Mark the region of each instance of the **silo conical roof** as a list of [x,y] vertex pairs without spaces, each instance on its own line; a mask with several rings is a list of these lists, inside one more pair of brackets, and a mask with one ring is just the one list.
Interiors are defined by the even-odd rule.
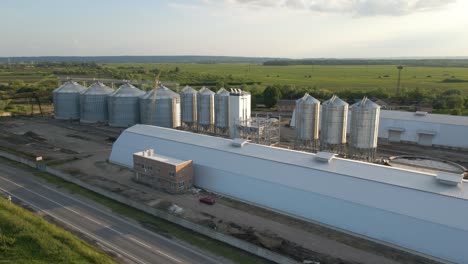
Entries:
[[221,88],[216,94],[216,95],[221,96],[229,96],[230,94],[230,92],[223,88]]
[[193,88],[187,85],[187,86],[184,87],[181,91],[181,93],[186,94],[193,94],[198,92]]
[[119,87],[117,90],[110,94],[110,96],[115,97],[137,97],[143,95],[144,93],[143,91],[128,83],[126,83]]
[[81,85],[76,82],[72,81],[68,81],[62,85],[58,88],[53,91],[55,93],[80,93],[86,90],[86,87],[85,87]]
[[142,94],[141,99],[153,99],[154,94],[156,93],[155,99],[162,99],[179,97],[179,95],[170,89],[164,86],[160,86],[156,89],[157,90],[153,89],[147,92],[143,95]]
[[307,104],[320,104],[320,101],[316,99],[307,93],[306,93],[302,99],[302,101],[300,102]]
[[83,94],[88,95],[105,95],[114,92],[114,90],[100,82],[96,82],[92,84]]
[[353,109],[355,107],[368,108],[372,108],[370,109],[376,108],[380,108],[380,105],[377,104],[372,101],[366,97],[365,96],[362,100],[352,105]]
[[214,95],[215,93],[209,89],[205,87],[202,87],[198,93],[202,95]]
[[322,104],[324,105],[339,106],[344,106],[349,104],[338,97],[339,96],[333,95],[330,99],[323,102]]

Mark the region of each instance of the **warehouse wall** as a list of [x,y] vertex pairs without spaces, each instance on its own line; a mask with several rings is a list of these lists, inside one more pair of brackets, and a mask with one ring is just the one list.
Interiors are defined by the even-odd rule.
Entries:
[[468,148],[468,140],[466,140],[468,133],[468,124],[465,126],[458,125],[442,124],[404,120],[382,118],[380,119],[379,134],[379,138],[388,139],[388,128],[403,128],[404,130],[401,134],[401,141],[405,141],[414,143],[418,143],[418,130],[430,131],[435,132],[435,134],[432,141],[433,145],[446,146],[460,148]]
[[[194,165],[195,184],[203,188],[299,217],[316,221],[338,228],[437,257],[458,262],[468,262],[468,252],[463,249],[468,242],[468,227],[464,219],[468,219],[468,202],[463,199],[356,178],[327,171],[326,166],[332,171],[334,164],[316,165],[321,170],[242,155],[242,149],[236,153],[149,136],[132,133],[125,131],[114,144],[110,160],[126,166],[131,166],[132,153],[153,147],[157,153],[181,159],[193,159]],[[431,176],[409,171],[407,177],[426,177],[429,184],[439,184]],[[366,166],[376,166],[368,164],[356,163],[355,168],[363,173],[372,173],[373,170],[366,170]],[[402,171],[391,168],[379,168],[379,170],[389,170]],[[313,163],[313,154],[303,153],[309,156]],[[250,148],[248,143],[244,148]]]

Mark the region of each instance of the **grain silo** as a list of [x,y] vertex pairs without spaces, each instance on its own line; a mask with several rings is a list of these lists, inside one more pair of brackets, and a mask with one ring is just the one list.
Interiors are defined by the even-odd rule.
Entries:
[[86,90],[86,88],[76,82],[72,81],[68,81],[53,91],[53,98],[54,110],[55,114],[54,115],[56,119],[76,120],[80,119],[80,94]]
[[230,92],[223,88],[222,88],[215,94],[214,98],[215,106],[215,128],[217,133],[222,134],[227,134],[228,132],[230,120],[229,117],[230,112],[229,101]]
[[215,93],[204,86],[197,94],[197,109],[198,127],[198,131],[213,132],[215,115],[214,108],[214,97]]
[[187,86],[182,89],[182,90],[180,94],[181,100],[181,120],[183,124],[190,128],[193,128],[195,124],[196,126],[197,120],[197,91],[191,87]]
[[108,95],[114,91],[109,87],[100,82],[96,82],[90,86],[87,90],[82,93],[80,97],[80,107],[81,111],[80,122],[86,123],[107,122],[108,120],[108,108],[107,99]]
[[127,83],[119,87],[116,91],[115,91],[108,96],[109,125],[117,127],[128,127],[133,125],[139,123],[140,119],[139,106],[139,97],[145,93],[131,84]]
[[316,150],[318,144],[319,134],[320,103],[317,99],[306,93],[302,98],[296,101],[296,116],[295,114],[296,122],[296,146],[300,149],[307,149]]
[[240,136],[240,132],[238,128],[241,126],[245,127],[250,123],[251,117],[251,93],[247,92],[240,89],[232,89],[231,87],[229,95],[229,135],[232,139]]
[[346,142],[347,125],[348,113],[348,104],[335,95],[334,95],[328,100],[324,102],[323,101],[321,113],[320,136],[320,149],[324,151],[328,151],[338,153],[343,153]]
[[141,123],[146,124],[169,128],[176,128],[181,126],[180,117],[180,96],[168,88],[164,86],[160,86],[157,88],[149,91],[140,97],[140,113]]
[[370,100],[366,96],[362,100],[356,103],[351,106],[350,143],[350,155],[353,157],[370,161],[374,161],[376,152],[378,136],[378,130],[380,114],[380,106]]

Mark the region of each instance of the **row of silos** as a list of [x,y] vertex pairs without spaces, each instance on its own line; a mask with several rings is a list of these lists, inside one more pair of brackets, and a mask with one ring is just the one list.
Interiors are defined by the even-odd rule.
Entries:
[[[53,91],[55,111],[55,118],[60,119],[75,120],[79,119],[84,123],[107,122],[112,126],[125,127],[140,123],[172,128],[179,127],[183,123],[189,126],[196,126],[202,130],[210,131],[217,129],[227,132],[232,123],[230,112],[230,100],[237,99],[240,92],[251,95],[239,90],[229,92],[223,88],[215,93],[204,86],[199,92],[188,86],[183,89],[180,95],[164,86],[160,86],[145,93],[127,82],[114,91],[98,81],[87,89],[75,82],[70,81]],[[243,103],[242,108],[249,108],[247,112],[250,116],[250,100],[248,105]],[[231,94],[237,95],[231,98]],[[241,112],[236,108],[236,112]]]
[[204,87],[198,92],[192,88],[187,86],[181,90],[181,120],[183,124],[189,127],[197,126],[198,130],[209,131],[214,131],[220,134],[229,134],[234,137],[234,131],[235,121],[242,119],[250,118],[250,94],[239,89],[231,89],[231,91],[222,88],[216,93]]
[[[320,102],[308,94],[296,101],[295,119],[296,133],[296,138],[300,144],[311,146],[315,148],[319,145],[321,150],[340,151],[342,147],[346,144],[346,140],[348,116],[348,104],[335,95],[320,106]],[[381,107],[365,97],[363,99],[351,106],[351,115],[350,138],[349,145],[354,155],[361,156],[373,156],[377,145],[379,115]]]
[[92,85],[87,89],[75,82],[69,81],[53,91],[53,97],[55,112],[55,118],[59,119],[74,120],[80,119],[81,122],[85,123],[108,122],[110,126],[123,127],[127,127],[139,123],[149,124],[167,127],[176,127],[180,126],[180,98],[178,94],[165,87],[160,87],[145,93],[141,90],[128,83],[121,86],[115,91],[101,83],[97,82]]

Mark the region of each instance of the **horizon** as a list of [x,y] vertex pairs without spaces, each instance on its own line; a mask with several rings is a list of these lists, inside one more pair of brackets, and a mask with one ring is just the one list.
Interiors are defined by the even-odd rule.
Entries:
[[9,21],[8,26],[0,28],[0,35],[4,36],[0,45],[0,57],[18,57],[69,56],[84,57],[107,56],[210,56],[288,58],[294,59],[307,58],[335,58],[346,59],[367,58],[462,57],[468,56],[468,35],[464,32],[468,25],[468,18],[465,13],[468,8],[468,0],[401,0],[391,1],[369,0],[355,1],[347,0],[333,1],[311,0],[190,0],[158,1],[140,0],[130,3],[122,0],[116,1],[107,0],[96,2],[85,0],[72,4],[66,1],[48,0],[39,2],[30,0],[18,1],[6,0],[0,4],[4,13],[4,21]]

